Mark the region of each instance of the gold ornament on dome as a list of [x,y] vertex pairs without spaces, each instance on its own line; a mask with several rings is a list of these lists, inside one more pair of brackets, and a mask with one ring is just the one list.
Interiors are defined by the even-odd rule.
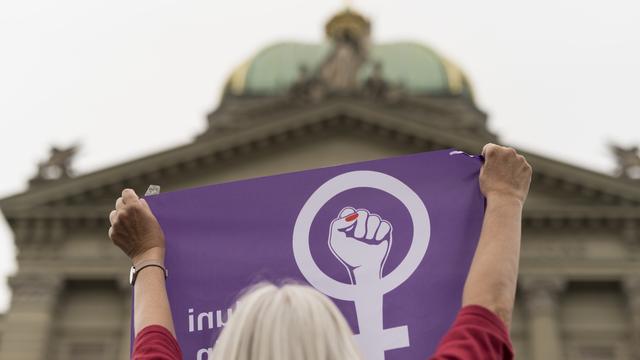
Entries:
[[325,28],[326,33],[329,38],[335,40],[342,40],[346,38],[359,39],[368,38],[370,34],[371,24],[365,17],[347,8],[347,9],[339,13],[330,19],[326,25]]

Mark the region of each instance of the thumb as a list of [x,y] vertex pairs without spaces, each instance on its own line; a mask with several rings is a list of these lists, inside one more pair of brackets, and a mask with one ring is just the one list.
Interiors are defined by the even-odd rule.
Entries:
[[482,156],[486,157],[486,153],[489,147],[496,146],[492,143],[488,143],[483,146],[481,153]]

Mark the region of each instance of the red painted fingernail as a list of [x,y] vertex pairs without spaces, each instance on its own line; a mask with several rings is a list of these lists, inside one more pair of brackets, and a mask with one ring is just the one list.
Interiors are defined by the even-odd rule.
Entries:
[[347,220],[345,221],[352,221],[356,219],[357,217],[358,219],[358,214],[356,213],[349,215],[343,219]]

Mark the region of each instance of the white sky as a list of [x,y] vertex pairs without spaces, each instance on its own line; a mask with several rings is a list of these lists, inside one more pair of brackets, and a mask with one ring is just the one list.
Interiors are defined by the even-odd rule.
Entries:
[[[203,1],[179,0],[26,0],[0,2],[0,151],[1,157],[0,198],[24,190],[28,178],[34,174],[37,162],[47,157],[49,145],[83,144],[75,166],[83,173],[189,141],[205,127],[205,114],[217,105],[222,85],[233,68],[262,47],[279,40],[321,41],[326,20],[344,5],[342,0]],[[406,0],[355,0],[355,8],[371,18],[375,41],[410,40],[426,43],[462,66],[474,84],[478,105],[490,114],[490,126],[506,143],[603,172],[610,172],[614,165],[605,145],[611,140],[626,145],[640,143],[640,109],[637,98],[640,81],[640,4],[634,1],[552,0],[523,1],[503,0],[450,0],[444,1]],[[3,218],[0,222],[0,312],[7,309],[9,297],[4,278],[16,269],[12,237]]]

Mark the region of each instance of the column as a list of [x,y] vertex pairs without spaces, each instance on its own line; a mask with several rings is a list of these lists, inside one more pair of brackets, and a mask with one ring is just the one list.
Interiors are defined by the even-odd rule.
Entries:
[[629,346],[630,344],[629,352],[631,355],[631,359],[636,360],[640,360],[640,275],[634,276],[623,279],[623,288],[626,294],[627,299],[630,323],[630,337]]
[[10,310],[7,315],[0,350],[0,359],[25,360],[42,360],[50,358],[47,354],[54,310],[63,283],[62,278],[51,274],[33,273],[35,274],[20,274],[8,279],[13,292]]
[[131,320],[132,296],[131,298],[132,290],[127,278],[121,275],[117,282],[121,291],[122,301],[123,301],[124,321],[122,325],[122,333],[120,342],[119,359],[124,360],[130,359],[131,333]]
[[525,278],[520,283],[524,293],[524,300],[527,312],[527,321],[529,340],[529,352],[532,360],[560,360],[564,358],[562,343],[558,318],[558,296],[564,287],[564,281],[552,278]]

